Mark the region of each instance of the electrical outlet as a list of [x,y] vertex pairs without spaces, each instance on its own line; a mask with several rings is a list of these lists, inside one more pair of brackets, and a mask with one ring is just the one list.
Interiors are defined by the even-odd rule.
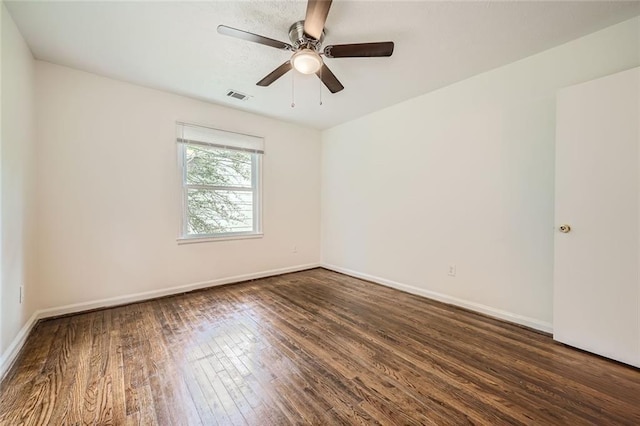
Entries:
[[24,293],[24,287],[22,284],[19,288],[19,303],[21,304],[23,303]]
[[456,269],[457,269],[455,264],[450,264],[448,268],[448,275],[454,277],[456,276]]
[[294,245],[292,249],[292,253],[297,253],[298,251],[298,249],[296,245]]

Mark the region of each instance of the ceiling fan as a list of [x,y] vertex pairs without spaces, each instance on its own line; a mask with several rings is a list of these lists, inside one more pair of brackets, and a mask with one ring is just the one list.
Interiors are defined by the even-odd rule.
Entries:
[[292,24],[289,30],[289,36],[291,44],[223,25],[217,27],[218,33],[292,52],[291,58],[266,76],[256,84],[260,86],[268,86],[292,69],[292,68],[304,74],[310,74],[315,73],[332,93],[340,92],[344,87],[323,61],[322,56],[329,58],[374,57],[387,57],[392,55],[394,48],[394,43],[390,41],[382,42],[334,45],[329,45],[321,49],[325,34],[324,25],[328,15],[332,0],[309,0],[307,4],[306,16],[304,21],[299,21]]

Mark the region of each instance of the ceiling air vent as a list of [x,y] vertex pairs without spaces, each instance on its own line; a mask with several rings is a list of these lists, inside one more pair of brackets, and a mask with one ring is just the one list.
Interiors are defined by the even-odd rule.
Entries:
[[227,93],[227,96],[240,100],[246,101],[247,100],[251,97],[250,96],[233,90],[229,90]]

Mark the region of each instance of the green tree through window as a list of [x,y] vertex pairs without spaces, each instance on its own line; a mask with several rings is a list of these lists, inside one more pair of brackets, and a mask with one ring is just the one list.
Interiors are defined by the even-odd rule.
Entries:
[[184,143],[182,147],[184,170],[184,183],[186,210],[185,231],[187,235],[212,235],[256,232],[255,212],[257,171],[258,154],[244,151]]

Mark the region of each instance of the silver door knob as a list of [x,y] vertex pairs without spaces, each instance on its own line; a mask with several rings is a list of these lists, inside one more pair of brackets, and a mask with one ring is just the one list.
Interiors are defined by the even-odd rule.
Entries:
[[564,224],[559,227],[559,231],[563,233],[568,233],[572,230],[571,229],[570,225],[566,224]]

